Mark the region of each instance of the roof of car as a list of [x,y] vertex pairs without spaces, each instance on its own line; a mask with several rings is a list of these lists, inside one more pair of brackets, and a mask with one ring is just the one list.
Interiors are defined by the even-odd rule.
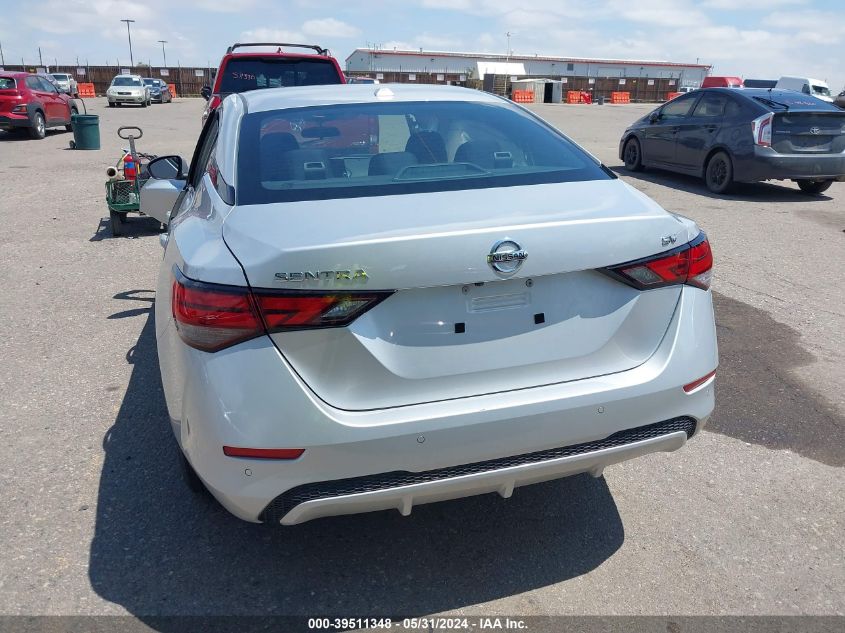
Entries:
[[[342,85],[321,85],[283,88],[262,89],[239,93],[246,102],[249,113],[278,109],[353,103],[427,101],[466,101],[486,103],[503,103],[501,98],[484,92],[455,86],[392,84],[346,84]],[[236,98],[233,94],[228,99]]]
[[763,99],[786,104],[791,111],[806,110],[817,110],[841,112],[841,109],[830,103],[812,96],[794,90],[758,88],[743,88],[739,89],[719,88],[705,88],[701,92],[719,92],[742,97],[751,100],[761,108],[773,111],[782,111],[781,108],[768,106],[765,102],[759,100]]
[[0,77],[15,78],[19,78],[29,76],[34,74],[32,73],[24,72],[20,71],[0,71]]

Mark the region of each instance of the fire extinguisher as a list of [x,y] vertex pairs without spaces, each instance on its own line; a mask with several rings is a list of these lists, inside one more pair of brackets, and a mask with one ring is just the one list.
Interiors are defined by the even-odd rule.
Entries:
[[137,167],[136,169],[137,162],[135,158],[129,153],[124,156],[123,163],[124,176],[126,180],[135,180],[137,175]]

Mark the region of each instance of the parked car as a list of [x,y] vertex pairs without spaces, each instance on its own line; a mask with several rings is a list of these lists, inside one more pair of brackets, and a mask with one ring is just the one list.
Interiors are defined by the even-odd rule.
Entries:
[[71,116],[77,113],[77,107],[69,96],[60,92],[42,76],[21,72],[0,72],[0,130],[27,130],[30,136],[35,139],[45,138],[47,128],[63,126],[71,132]]
[[845,109],[845,91],[844,91],[839,93],[839,94],[834,101],[835,105],[843,109]]
[[172,94],[168,85],[162,79],[144,78],[144,84],[149,87],[151,100],[152,102],[163,103],[168,103],[172,102]]
[[780,78],[777,83],[776,89],[781,90],[790,90],[813,96],[824,101],[833,102],[830,89],[827,83],[822,80],[803,77],[792,77],[786,76]]
[[51,73],[50,76],[54,79],[61,91],[75,98],[79,98],[78,85],[77,81],[71,74],[63,73]]
[[747,88],[762,88],[767,89],[772,88],[776,88],[777,84],[777,80],[751,79],[745,79],[743,82],[743,86]]
[[140,105],[145,108],[151,104],[151,90],[140,75],[117,75],[113,79],[106,93],[109,107],[121,106],[125,104],[131,104]]
[[[236,43],[229,47],[222,59],[216,74],[213,88],[209,86],[203,87],[201,94],[208,102],[202,116],[203,122],[225,97],[231,94],[257,89],[327,84],[345,84],[346,80],[337,60],[329,54],[328,50],[316,45],[280,43]],[[316,54],[284,52],[283,48],[312,49]],[[275,47],[273,52],[246,51],[242,49]]]
[[845,113],[831,104],[811,96],[790,91],[753,89],[705,89],[679,97],[646,115],[625,130],[620,141],[619,155],[629,170],[638,171],[646,167],[655,167],[703,177],[708,188],[715,193],[726,193],[734,182],[750,182],[774,179],[795,181],[803,192],[815,194],[828,190],[834,180],[845,180]]
[[347,77],[347,83],[362,84],[367,84],[371,85],[376,84],[381,84],[380,80],[372,77],[362,76],[356,76],[354,77]]
[[678,88],[677,92],[680,93],[687,93],[692,92],[698,89],[697,87],[689,86],[682,86]]
[[743,81],[740,77],[717,76],[709,76],[703,79],[701,87],[704,88],[716,87],[735,88],[743,88]]
[[[486,92],[454,87],[350,85],[259,90],[225,98],[206,121],[186,177],[176,155],[152,161],[141,197],[142,211],[169,224],[155,305],[157,345],[166,402],[189,482],[208,489],[233,514],[250,521],[292,525],[318,517],[396,508],[406,515],[418,504],[491,492],[509,497],[515,487],[583,472],[598,476],[606,466],[653,451],[674,451],[701,429],[714,407],[714,375],[718,360],[710,284],[713,257],[706,237],[692,220],[668,213],[537,116]],[[355,131],[365,126],[379,131],[363,143]]]

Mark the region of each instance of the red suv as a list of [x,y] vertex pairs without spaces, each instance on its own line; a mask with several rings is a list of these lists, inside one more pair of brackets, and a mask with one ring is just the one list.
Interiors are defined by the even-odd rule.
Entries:
[[[337,60],[329,55],[328,50],[316,45],[277,43],[236,43],[228,48],[220,63],[213,88],[205,86],[200,93],[208,102],[202,118],[203,122],[219,105],[223,98],[231,94],[257,89],[327,84],[345,84],[346,80]],[[234,52],[245,47],[276,47],[276,52]],[[282,52],[282,47],[291,48],[302,48],[314,50],[317,54]]]
[[47,127],[65,126],[67,130],[71,130],[71,116],[77,113],[77,108],[70,96],[61,92],[42,76],[21,72],[1,72],[0,77],[0,130],[27,129],[31,138],[40,139],[45,137]]

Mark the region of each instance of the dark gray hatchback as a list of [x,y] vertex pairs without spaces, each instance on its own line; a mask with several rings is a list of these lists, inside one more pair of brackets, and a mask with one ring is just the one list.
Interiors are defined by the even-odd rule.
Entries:
[[726,193],[734,182],[752,182],[772,179],[796,181],[802,191],[812,194],[822,193],[836,180],[845,180],[845,112],[832,104],[802,93],[780,90],[711,88],[694,91],[668,102],[637,121],[625,130],[620,142],[619,153],[627,168],[633,171],[654,167],[703,177],[709,189],[715,193]]

